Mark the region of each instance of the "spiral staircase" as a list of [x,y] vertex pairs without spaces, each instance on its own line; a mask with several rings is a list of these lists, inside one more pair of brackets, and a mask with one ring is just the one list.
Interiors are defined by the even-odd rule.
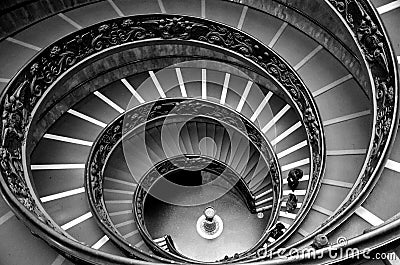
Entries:
[[[400,55],[400,1],[374,0],[321,0],[287,1],[281,0],[237,1],[215,0],[135,0],[29,1],[21,0],[1,2],[0,78],[2,123],[1,132],[0,264],[182,264],[258,263],[263,264],[400,264],[400,205],[396,196],[400,186],[400,154],[398,135],[398,59]],[[223,232],[214,239],[205,239],[196,229],[196,222],[206,207],[213,207],[223,223]],[[301,172],[302,177],[293,181],[294,172]]]

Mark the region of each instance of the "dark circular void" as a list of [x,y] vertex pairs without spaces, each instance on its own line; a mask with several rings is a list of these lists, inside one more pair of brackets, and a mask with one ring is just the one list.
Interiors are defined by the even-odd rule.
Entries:
[[[180,185],[188,185],[198,188],[191,189],[191,193],[172,193],[167,195],[172,197],[167,201],[163,201],[151,195],[151,190],[144,203],[144,217],[147,230],[153,239],[159,238],[169,234],[174,242],[176,249],[183,255],[189,258],[202,261],[214,261],[223,259],[226,255],[232,256],[236,253],[240,253],[250,249],[259,240],[268,224],[270,216],[270,212],[266,211],[263,218],[258,218],[256,214],[251,213],[236,188],[228,187],[224,185],[223,181],[214,181],[222,177],[204,170],[194,171],[188,171],[183,169],[172,172],[156,182],[151,189],[162,189],[164,181],[170,181]],[[221,235],[214,239],[209,240],[204,238],[199,235],[196,229],[196,223],[200,216],[204,213],[204,209],[210,206],[213,207],[219,216],[223,221],[223,231]],[[198,201],[204,201],[204,197],[210,196],[216,192],[221,193],[222,190],[225,194],[221,197],[205,204],[199,204]],[[194,206],[183,206],[171,204],[172,201],[185,201],[187,205],[193,204]]]

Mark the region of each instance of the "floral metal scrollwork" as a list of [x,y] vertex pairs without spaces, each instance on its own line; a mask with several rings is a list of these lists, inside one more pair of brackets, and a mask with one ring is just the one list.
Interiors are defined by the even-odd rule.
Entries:
[[[249,139],[263,156],[270,168],[270,175],[274,193],[273,209],[278,209],[282,180],[280,168],[277,160],[273,153],[273,149],[259,131],[249,122],[243,117],[226,108],[207,101],[196,99],[186,99],[172,98],[170,99],[163,99],[153,102],[146,103],[128,111],[117,118],[106,127],[94,144],[91,151],[87,165],[85,179],[86,191],[89,197],[90,206],[94,210],[94,214],[101,223],[107,227],[105,231],[109,230],[113,233],[116,233],[122,237],[115,228],[107,212],[104,200],[103,191],[104,170],[107,159],[115,147],[121,142],[122,138],[135,132],[135,130],[151,121],[155,121],[166,117],[172,114],[191,115],[197,118],[200,112],[202,116],[223,122],[246,135]],[[207,168],[214,172],[224,172],[227,168],[221,167],[221,163],[214,163],[208,164],[208,158],[193,158],[189,160],[184,157],[178,157],[173,162],[167,161],[158,165],[155,170],[148,173],[142,180],[140,184],[140,188],[135,194],[134,206],[138,223],[144,227],[143,208],[144,198],[147,194],[148,190],[159,177],[177,168],[176,163],[181,164],[188,168],[201,166],[207,164]],[[244,181],[239,181],[238,185],[243,189],[248,191],[248,197],[253,196]],[[275,217],[280,211],[275,210]],[[236,175],[236,173],[231,173],[231,175]],[[250,198],[254,201],[254,196]],[[250,204],[254,202],[247,202]]]
[[[257,65],[273,77],[283,90],[288,93],[299,113],[308,113],[303,118],[303,124],[307,132],[308,139],[311,144],[312,166],[310,191],[307,198],[314,197],[323,171],[324,148],[323,141],[322,124],[310,93],[295,72],[282,59],[266,46],[255,39],[236,29],[214,22],[192,17],[158,14],[119,18],[98,24],[78,31],[61,39],[39,53],[10,83],[6,89],[2,99],[2,125],[1,132],[2,138],[1,145],[2,151],[1,170],[5,179],[12,178],[7,184],[13,194],[20,198],[26,208],[31,211],[33,194],[27,187],[21,167],[22,155],[21,147],[31,118],[31,113],[43,95],[60,76],[85,59],[103,50],[123,44],[143,40],[167,39],[182,40],[194,40],[220,47],[243,56]],[[9,168],[14,168],[14,175],[10,174]],[[371,56],[379,56],[371,52]],[[10,188],[16,186],[20,189]],[[381,86],[382,92],[385,86]],[[254,141],[258,140],[251,136]]]
[[394,69],[389,44],[385,38],[384,33],[370,6],[366,1],[356,0],[328,0],[344,19],[351,29],[354,36],[362,51],[370,70],[375,87],[375,92],[376,98],[373,99],[376,103],[375,135],[373,135],[373,143],[370,155],[367,159],[367,165],[361,176],[360,180],[353,189],[351,196],[339,210],[324,223],[325,224],[329,222],[338,216],[356,200],[362,192],[366,184],[372,178],[385,149],[390,142],[390,136],[393,125],[396,121],[397,109],[394,88],[397,87]]

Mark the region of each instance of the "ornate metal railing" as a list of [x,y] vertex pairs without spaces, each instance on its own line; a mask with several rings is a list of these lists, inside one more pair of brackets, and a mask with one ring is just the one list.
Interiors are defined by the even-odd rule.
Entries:
[[[139,249],[132,247],[115,228],[107,212],[103,194],[103,184],[105,167],[110,156],[117,146],[136,133],[147,131],[147,124],[154,123],[158,120],[173,116],[200,117],[211,119],[225,127],[230,127],[239,132],[255,146],[262,157],[272,170],[265,176],[271,178],[273,193],[272,213],[266,231],[275,224],[279,214],[282,191],[282,179],[277,158],[272,148],[261,132],[257,129],[243,116],[223,106],[203,100],[195,99],[171,98],[146,103],[128,111],[118,117],[105,128],[94,143],[87,163],[85,175],[85,189],[88,195],[89,203],[96,219],[105,233],[125,251],[134,256]],[[243,193],[251,211],[255,199],[245,181],[238,181],[238,186],[247,192]],[[148,177],[143,179],[136,180],[141,183],[142,196],[137,196],[135,204],[140,204],[148,189],[155,180],[150,181]],[[142,226],[144,231],[144,220],[140,214],[140,207],[136,207],[137,223]],[[170,253],[164,253],[165,256],[174,260],[180,260],[186,262],[196,262],[191,260],[186,260]],[[266,239],[264,234],[256,245],[262,245]],[[154,244],[153,249],[160,251]],[[162,165],[171,161],[167,160]],[[148,244],[153,244],[148,239]],[[232,171],[232,175],[238,175]],[[214,171],[218,170],[211,167]]]
[[339,210],[327,221],[329,222],[339,216],[354,203],[356,198],[372,184],[375,177],[380,176],[377,173],[381,171],[391,143],[394,141],[398,122],[397,116],[398,110],[398,90],[397,61],[392,50],[391,46],[376,12],[369,1],[357,0],[350,1],[334,0],[329,0],[332,6],[341,16],[354,35],[356,43],[359,45],[369,70],[373,89],[373,110],[374,124],[371,145],[368,151],[368,157],[359,178],[353,188],[351,194]]
[[158,246],[159,245],[161,248],[161,245],[164,245],[166,249],[166,251],[173,253],[177,255],[181,255],[180,254],[177,250],[173,241],[172,237],[170,235],[166,235],[160,238],[154,240]]
[[[73,2],[65,0],[60,0],[61,4],[46,3],[50,7],[46,10],[36,10],[40,9],[40,5],[37,5],[38,0],[31,0],[26,3],[19,3],[15,5],[11,4],[2,11],[5,15],[0,23],[5,26],[2,30],[2,38],[6,38],[16,34],[27,27],[46,19],[51,16],[71,10],[80,8],[84,5],[94,4],[106,0],[86,0],[78,2]],[[303,12],[291,5],[293,3],[287,3],[281,0],[274,0],[271,2],[275,5],[281,5],[280,10],[285,10],[285,12],[280,11],[270,15],[278,17],[282,20],[282,16],[279,16],[280,13],[285,14],[284,17],[297,17],[301,20],[306,21],[313,21],[314,26],[309,27],[314,29],[319,27],[327,33],[321,33],[313,34],[301,27],[305,23],[294,23],[288,20],[287,22],[300,29],[304,33],[315,39],[319,36],[329,36],[340,45],[334,45],[336,48],[341,45],[351,54],[350,50],[346,45],[346,43],[341,43],[340,37],[338,37],[325,26],[317,20],[305,12]],[[250,8],[259,9],[257,6],[258,2],[262,3],[262,1],[242,1],[220,0],[221,1],[226,1],[237,2],[244,5],[248,5]],[[33,11],[29,13],[33,16],[26,17],[23,19],[18,15],[21,9],[25,10],[29,10]],[[354,59],[358,60],[356,56],[350,59],[349,56],[345,56],[345,61]],[[41,17],[37,17],[31,14],[37,14],[39,12]],[[335,51],[328,46],[325,47],[332,52]],[[287,10],[294,10],[290,13],[287,13]],[[338,57],[339,61],[344,58]],[[13,23],[8,23],[9,21],[11,19]],[[324,46],[324,42],[319,42]],[[277,10],[276,6],[273,10]],[[326,19],[330,21],[328,16]]]
[[370,142],[365,161],[358,178],[348,195],[343,201],[342,205],[317,229],[311,234],[304,239],[296,243],[293,247],[308,242],[318,233],[328,233],[333,230],[349,217],[366,198],[378,180],[383,169],[388,155],[396,135],[398,123],[398,108],[399,86],[397,72],[397,61],[386,33],[378,15],[372,5],[368,0],[325,0],[342,20],[354,37],[354,40],[363,55],[363,59],[368,68],[372,90],[372,104],[373,124]]
[[[203,19],[184,16],[159,15],[140,16],[120,18],[101,23],[78,31],[66,37],[61,39],[42,51],[35,57],[13,78],[4,91],[1,98],[1,108],[3,120],[1,128],[1,175],[0,182],[6,198],[14,206],[13,208],[34,229],[45,231],[42,235],[52,237],[52,241],[56,241],[67,253],[79,256],[78,252],[70,251],[64,245],[77,247],[76,242],[68,239],[68,235],[49,218],[33,190],[27,172],[29,166],[26,161],[24,150],[26,136],[32,115],[37,107],[40,100],[50,87],[55,85],[58,78],[89,57],[106,49],[128,43],[137,41],[170,39],[191,41],[208,45],[212,48],[219,49],[231,53],[257,68],[267,78],[272,79],[289,98],[294,108],[298,112],[307,134],[311,158],[309,186],[305,201],[293,225],[287,230],[282,239],[287,238],[299,224],[312,205],[319,187],[325,164],[325,148],[321,121],[312,96],[294,70],[281,58],[265,45],[248,35],[236,29]],[[84,248],[87,255],[95,254],[92,250]],[[63,234],[57,236],[53,231]]]
[[[133,209],[135,220],[138,225],[138,229],[146,243],[148,244],[151,249],[162,256],[169,257],[161,247],[157,243],[153,241],[151,236],[147,229],[144,214],[146,197],[151,193],[151,187],[155,185],[159,179],[164,177],[179,169],[187,169],[191,171],[196,170],[201,170],[215,174],[231,185],[247,205],[247,207],[252,207],[249,204],[249,195],[251,196],[250,190],[246,186],[246,184],[239,174],[227,165],[226,164],[212,158],[198,155],[179,155],[181,156],[172,157],[158,163],[145,175],[139,183],[133,198]],[[265,241],[264,232],[259,240]],[[191,263],[197,263],[196,261],[190,260]],[[272,212],[277,211],[276,207]],[[188,261],[187,258],[181,261]],[[177,257],[181,258],[182,254]],[[270,175],[265,177],[271,177]],[[269,230],[266,229],[265,232]]]

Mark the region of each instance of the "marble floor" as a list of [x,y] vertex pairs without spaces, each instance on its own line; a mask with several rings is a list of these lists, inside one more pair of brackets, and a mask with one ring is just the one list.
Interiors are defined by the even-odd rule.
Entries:
[[[245,251],[253,246],[259,239],[262,233],[266,227],[269,219],[269,214],[265,214],[263,218],[258,218],[256,214],[251,214],[242,199],[236,192],[223,190],[221,186],[207,185],[205,186],[199,186],[189,192],[184,192],[180,194],[174,194],[175,200],[179,199],[183,203],[179,205],[158,199],[152,196],[148,196],[145,203],[144,211],[147,229],[152,236],[156,238],[169,234],[172,238],[178,251],[184,255],[190,258],[203,261],[212,261],[223,259],[225,255],[231,256],[237,253]],[[223,221],[224,228],[222,233],[218,238],[210,240],[204,239],[197,233],[196,226],[196,222],[207,206],[212,206]],[[207,203],[203,203],[209,197],[214,194],[223,194],[222,196]]]

